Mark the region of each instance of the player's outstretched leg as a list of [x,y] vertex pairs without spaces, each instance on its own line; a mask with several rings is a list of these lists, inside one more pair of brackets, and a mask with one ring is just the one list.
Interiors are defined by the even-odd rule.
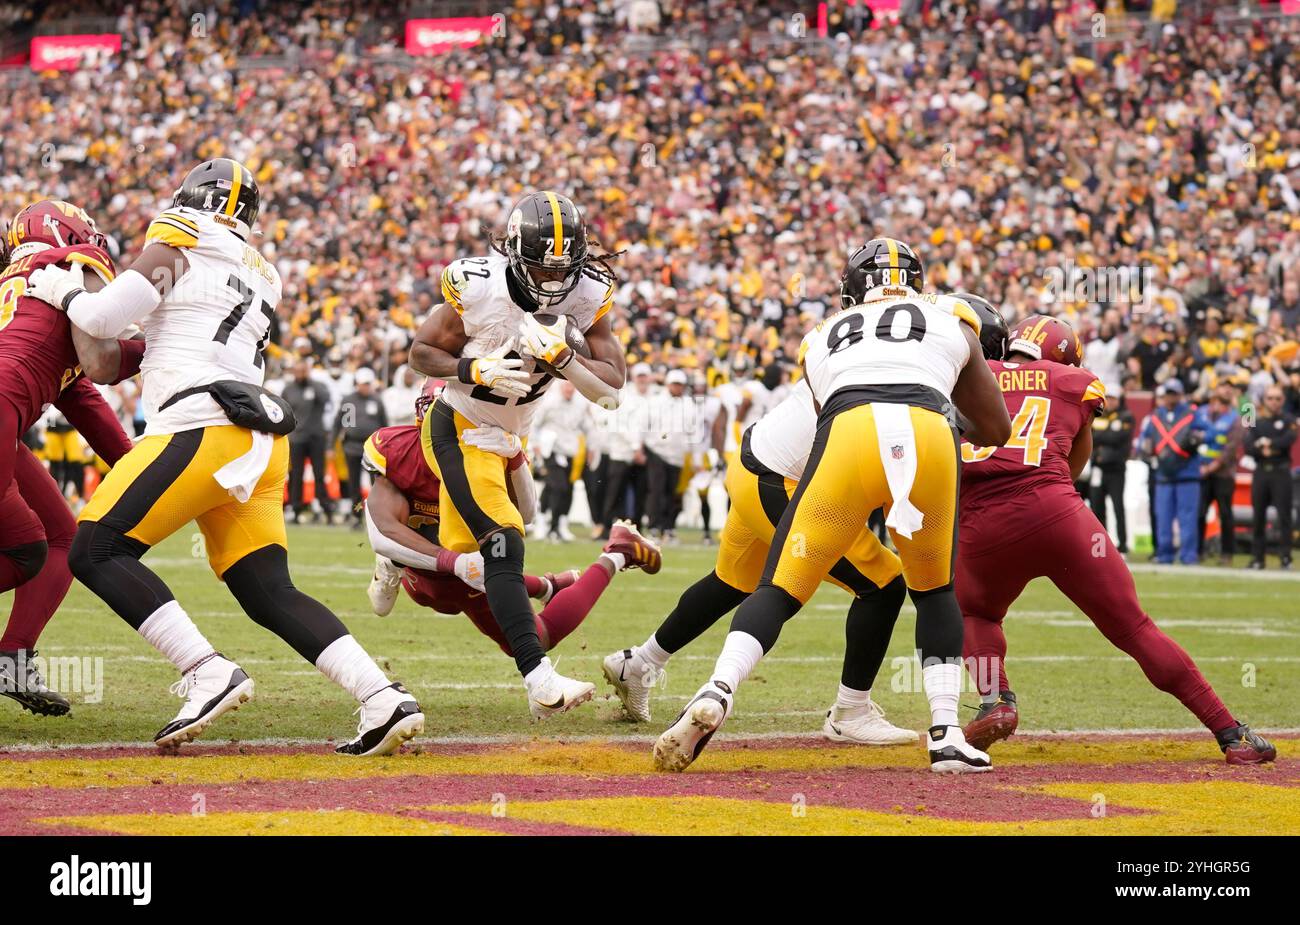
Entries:
[[241,606],[254,621],[276,634],[330,679],[358,699],[360,718],[356,737],[335,749],[338,753],[361,756],[384,755],[394,752],[406,741],[423,732],[424,716],[416,700],[399,682],[391,682],[333,612],[295,587],[288,569],[286,548],[271,544],[245,556],[225,571],[222,578]]
[[[1049,575],[1058,588],[1089,617],[1111,643],[1134,658],[1155,688],[1177,697],[1214,735],[1229,764],[1250,764],[1268,762],[1276,758],[1276,748],[1236,719],[1183,648],[1159,628],[1141,608],[1132,575],[1094,515],[1085,508],[1049,527],[1044,538],[1058,554],[1056,563]],[[1101,556],[1091,550],[1096,538],[1105,538]]]
[[[582,573],[565,573],[561,576],[549,575],[540,580],[555,590],[547,596],[545,606],[536,616],[538,634],[548,652],[570,634],[585,620],[617,572],[632,568],[653,568],[656,572],[662,563],[659,547],[632,531],[637,542],[622,542],[618,535],[620,531],[628,532],[624,525],[615,524],[613,537],[595,562]],[[525,577],[526,584],[538,580]]]

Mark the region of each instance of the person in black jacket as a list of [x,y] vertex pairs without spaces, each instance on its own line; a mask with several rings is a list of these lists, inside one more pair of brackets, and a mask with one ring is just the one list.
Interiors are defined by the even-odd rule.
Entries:
[[361,368],[354,375],[355,391],[341,401],[333,425],[335,437],[341,441],[348,474],[348,487],[351,503],[349,512],[355,528],[362,524],[360,511],[363,498],[361,492],[362,459],[365,441],[373,432],[389,425],[384,405],[375,389],[376,375],[371,369]]
[[1292,516],[1291,450],[1296,438],[1296,418],[1283,410],[1284,392],[1280,386],[1272,385],[1267,389],[1255,423],[1245,437],[1246,452],[1255,459],[1256,467],[1252,481],[1253,533],[1251,569],[1263,569],[1265,565],[1267,509],[1271,505],[1277,509],[1280,537],[1280,556],[1282,569],[1291,565]]
[[1127,407],[1122,392],[1108,393],[1104,410],[1094,417],[1092,425],[1093,447],[1091,461],[1095,470],[1090,491],[1090,505],[1102,524],[1106,524],[1106,501],[1109,497],[1114,516],[1118,551],[1126,556],[1128,550],[1126,517],[1124,503],[1126,467],[1133,441],[1134,419]]
[[308,505],[303,500],[305,464],[310,459],[314,477],[316,496],[328,518],[329,504],[324,485],[326,438],[325,407],[329,400],[328,389],[324,384],[311,378],[311,365],[309,359],[299,358],[293,365],[292,376],[286,385],[282,396],[292,407],[297,423],[295,430],[289,435],[290,457],[290,500],[299,523],[305,522]]

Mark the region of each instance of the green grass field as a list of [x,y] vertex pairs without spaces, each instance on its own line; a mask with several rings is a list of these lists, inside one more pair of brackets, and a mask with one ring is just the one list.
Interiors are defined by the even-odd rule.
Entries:
[[[539,726],[531,725],[515,665],[465,619],[420,610],[403,595],[387,619],[371,615],[365,593],[372,557],[362,534],[341,529],[290,527],[291,565],[298,585],[333,608],[390,673],[417,694],[427,714],[426,736],[625,736],[657,734],[706,677],[726,631],[726,619],[672,661],[667,687],[654,699],[655,721],[648,728],[626,722],[600,673],[600,659],[612,650],[641,642],[672,607],[680,590],[712,567],[714,549],[689,543],[666,549],[664,569],[655,577],[631,571],[618,576],[586,623],[552,653],[564,673],[598,682],[597,701]],[[1298,727],[1296,704],[1300,697],[1300,622],[1295,609],[1296,580],[1273,573],[1262,578],[1236,570],[1138,571],[1139,593],[1150,614],[1188,650],[1237,716],[1262,730]],[[1033,583],[1008,618],[1009,671],[1022,705],[1022,730],[1192,729],[1197,723],[1175,700],[1150,688],[1138,667],[1115,649],[1049,583]],[[248,620],[210,571],[187,532],[161,545],[146,559],[167,581],[214,645],[246,668],[257,683],[255,700],[210,730],[206,740],[328,739],[352,734],[351,701],[275,637]],[[76,584],[40,642],[41,655],[102,659],[102,698],[96,703],[76,694],[71,717],[37,718],[0,699],[0,745],[34,743],[148,742],[179,706],[167,688],[177,678],[171,667],[87,590]],[[846,594],[827,586],[786,629],[776,649],[742,690],[728,735],[817,731],[838,683]],[[917,729],[928,723],[924,696],[913,690],[913,609],[906,606],[874,693],[894,722]],[[577,542],[565,545],[529,544],[528,569],[534,572],[589,565],[599,549],[595,543]]]

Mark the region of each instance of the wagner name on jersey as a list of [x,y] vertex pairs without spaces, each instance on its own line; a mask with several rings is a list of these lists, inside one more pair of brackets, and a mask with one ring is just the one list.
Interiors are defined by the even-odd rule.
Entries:
[[904,296],[875,299],[834,314],[818,324],[805,337],[800,348],[800,362],[804,365],[814,396],[825,411],[833,396],[845,389],[866,386],[886,386],[895,400],[945,413],[954,386],[969,357],[969,345],[960,327],[968,323],[978,334],[981,322],[965,301],[948,295],[908,293]]
[[[468,339],[461,354],[464,358],[479,358],[504,350],[515,351],[519,326],[525,312],[511,299],[507,277],[508,258],[494,253],[484,257],[462,258],[449,265],[442,275],[443,299],[459,313]],[[531,357],[524,357],[524,370],[530,373],[528,394],[519,398],[504,398],[483,386],[472,386],[450,379],[442,395],[442,400],[478,426],[494,425],[521,436],[527,436],[538,399],[551,384],[552,376],[536,369]],[[613,286],[590,275],[584,275],[575,289],[556,305],[547,306],[547,313],[571,316],[578,328],[585,333],[612,308]]]
[[160,412],[159,407],[178,391],[231,379],[260,386],[264,379],[263,353],[270,339],[283,286],[275,267],[222,223],[222,215],[178,207],[162,212],[148,227],[145,243],[160,242],[184,251],[190,267],[159,305],[140,322],[147,344],[141,368],[148,435],[172,433],[205,426],[228,425],[230,421],[210,395],[202,394],[186,397]]

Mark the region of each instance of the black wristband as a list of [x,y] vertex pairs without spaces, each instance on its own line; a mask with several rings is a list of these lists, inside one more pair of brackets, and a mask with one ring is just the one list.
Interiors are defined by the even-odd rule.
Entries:
[[471,385],[476,384],[473,373],[473,364],[474,360],[471,358],[462,358],[458,361],[457,378],[460,382]]
[[571,348],[567,350],[565,358],[560,362],[552,365],[557,371],[561,371],[566,368],[572,362],[575,355],[575,352]]
[[61,305],[61,309],[66,313],[72,300],[77,296],[87,291],[81,287],[66,294],[63,299]]

